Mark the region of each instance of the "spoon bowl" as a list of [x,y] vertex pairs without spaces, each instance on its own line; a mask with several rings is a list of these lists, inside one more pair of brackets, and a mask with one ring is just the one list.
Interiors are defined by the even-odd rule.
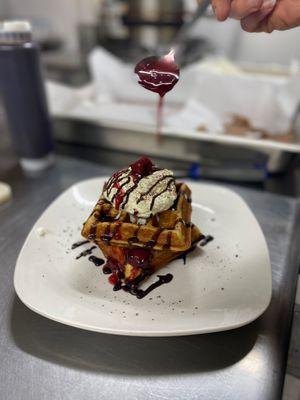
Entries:
[[174,52],[172,49],[167,55],[160,57],[153,56],[145,58],[138,62],[135,68],[135,72],[138,76],[139,80],[138,81],[140,85],[149,90],[159,94],[162,97],[168,92],[175,86],[179,79],[180,71],[178,66],[175,61]]

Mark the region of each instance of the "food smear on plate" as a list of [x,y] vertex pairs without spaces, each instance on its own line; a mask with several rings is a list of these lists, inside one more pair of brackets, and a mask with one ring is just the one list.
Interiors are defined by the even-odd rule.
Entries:
[[139,287],[146,279],[173,260],[182,257],[193,249],[197,243],[205,238],[197,227],[191,222],[192,206],[191,191],[185,183],[176,182],[172,171],[155,166],[149,158],[142,157],[128,167],[115,172],[105,183],[99,199],[82,229],[82,236],[98,246],[106,258],[106,262],[102,269],[104,273],[110,275],[109,280],[115,291],[122,289],[138,298],[143,298],[154,289],[171,281],[173,277],[171,273],[158,275],[158,280],[144,290]]

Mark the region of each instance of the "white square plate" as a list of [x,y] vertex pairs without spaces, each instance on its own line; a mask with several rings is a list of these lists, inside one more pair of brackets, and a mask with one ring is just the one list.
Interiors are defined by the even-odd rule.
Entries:
[[[192,219],[205,234],[211,234],[215,239],[204,247],[198,247],[187,256],[186,265],[180,260],[173,261],[166,267],[160,273],[171,273],[175,276],[170,283],[160,287],[141,300],[123,291],[114,292],[101,268],[93,265],[87,257],[75,258],[81,251],[91,247],[90,243],[71,251],[71,244],[81,239],[80,234],[82,223],[86,220],[98,198],[104,182],[104,178],[96,178],[78,183],[67,190],[52,203],[35,224],[28,236],[17,260],[14,279],[15,289],[20,299],[32,310],[44,316],[59,322],[84,329],[115,334],[142,336],[171,336],[196,334],[226,330],[239,327],[252,321],[262,314],[269,304],[271,296],[271,271],[267,245],[260,227],[245,202],[234,192],[218,186],[193,183],[189,183],[193,196],[193,210]],[[92,253],[99,257],[103,256],[98,248]],[[39,228],[44,228],[44,236]],[[155,274],[151,280],[157,279]]]

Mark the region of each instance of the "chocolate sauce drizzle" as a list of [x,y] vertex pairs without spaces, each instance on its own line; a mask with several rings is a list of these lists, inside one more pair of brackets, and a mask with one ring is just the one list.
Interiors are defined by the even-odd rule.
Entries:
[[183,254],[178,257],[178,259],[182,259],[183,260],[183,264],[186,265],[186,261],[187,255],[189,253],[185,252]]
[[98,220],[96,219],[92,224],[89,231],[88,238],[88,239],[92,241],[93,240],[95,239],[96,235]]
[[129,245],[132,245],[139,242],[138,235],[140,228],[140,226],[138,226],[135,230],[135,231],[132,237],[131,236],[128,240]]
[[[164,181],[166,179],[171,178],[166,187],[162,192],[158,194],[159,195],[163,193],[168,190],[169,185],[173,182],[175,182],[173,175],[169,175],[171,174],[167,175],[162,177],[153,184],[146,192],[142,193],[137,201],[137,204],[143,200],[145,196],[146,196],[151,193],[151,192],[159,183]],[[155,196],[157,197],[157,195]],[[152,210],[152,207],[151,208]]]
[[205,246],[210,242],[214,240],[214,237],[210,235],[201,235],[204,236],[200,238],[200,246],[203,247]]
[[100,236],[100,238],[105,244],[109,245],[111,240],[114,238],[117,240],[120,240],[121,238],[120,231],[121,223],[119,222],[118,221],[115,225],[114,229],[111,233],[110,229],[110,225],[108,224],[105,229],[104,234]]
[[136,299],[141,299],[148,295],[150,292],[164,284],[166,284],[172,281],[173,277],[173,275],[169,273],[165,275],[158,275],[158,281],[157,281],[152,284],[146,289],[145,290],[139,289],[131,290],[130,293],[131,294],[136,296],[138,298]]
[[155,227],[159,227],[159,222],[157,214],[156,214],[152,216],[151,220],[151,224]]
[[128,241],[129,245],[133,245],[134,244],[139,243],[139,240],[137,236],[132,236],[132,237],[128,239]]
[[150,206],[150,210],[152,210],[156,199],[158,197],[168,190],[172,182],[173,184],[174,180],[175,179],[171,179],[166,186],[166,188],[161,191],[153,196],[152,199]]
[[181,193],[180,188],[181,184],[175,183],[176,184],[176,188],[177,196],[171,208],[172,210],[176,210],[177,208],[178,203],[179,199],[182,194],[182,191]]
[[197,242],[193,243],[191,247],[189,249],[185,251],[176,258],[180,260],[181,259],[183,260],[183,264],[186,265],[186,261],[187,255],[193,251],[195,249]]
[[90,256],[89,256],[88,260],[93,263],[96,267],[103,265],[105,262],[104,260],[93,255],[92,255]]
[[134,296],[138,299],[142,299],[155,289],[161,286],[161,285],[166,284],[172,281],[173,277],[173,275],[169,273],[165,275],[156,275],[159,279],[144,290],[139,288],[139,284],[148,276],[152,273],[146,272],[145,273],[136,278],[135,280],[123,285],[119,282],[117,282],[116,286],[115,284],[113,289],[114,291],[118,291],[122,289],[130,294]]
[[133,280],[124,284],[125,285],[119,285],[117,289],[114,290],[118,290],[123,289],[124,291],[129,293],[133,295],[136,295],[137,291],[139,290],[138,287],[140,283],[144,281],[147,277],[151,275],[151,272],[150,272],[146,270],[139,276]]
[[163,246],[163,249],[169,249],[171,247],[172,231],[169,231],[167,234],[167,238],[166,242]]
[[84,241],[79,241],[72,244],[71,249],[73,250],[85,244],[89,243],[89,240],[82,240]]
[[123,210],[124,208],[128,202],[130,194],[135,190],[138,185],[138,179],[130,189],[128,189],[123,198],[122,204],[121,207]]
[[164,229],[165,228],[158,228],[157,230],[150,241],[146,242],[145,245],[146,248],[153,248],[157,243],[158,239],[160,235]]
[[[130,174],[130,172],[128,169],[128,174],[124,177],[122,177],[120,176],[127,171],[125,170],[127,169],[122,169],[122,170],[115,172],[105,185],[104,187],[104,191],[107,191],[108,196],[110,195],[112,190],[115,186],[116,183],[119,182]],[[120,177],[121,177],[121,179],[119,179]]]
[[[118,189],[112,198],[112,204],[118,195],[119,195],[120,191],[122,191],[123,187],[129,183],[130,181],[130,176],[127,176],[127,179],[121,184],[120,185],[118,181],[117,183],[116,181],[115,186],[117,186],[117,190]],[[123,179],[126,177],[122,178]],[[124,193],[125,195],[125,192]]]
[[103,273],[107,275],[112,273],[111,267],[110,269],[107,265],[104,265],[103,270],[102,268]]
[[93,253],[91,252],[97,247],[95,246],[90,247],[92,248],[87,249],[82,252],[77,256],[76,255],[76,259],[78,259],[82,257],[84,257]]
[[100,236],[100,238],[105,244],[109,245],[110,242],[113,236],[111,232],[110,234],[110,226],[108,223],[107,226],[105,228],[104,234]]
[[[187,250],[180,254],[176,259],[181,259],[183,260],[183,264],[186,265],[186,258],[189,253],[193,252],[197,245],[197,243],[201,242],[205,236],[203,235],[201,235],[199,239],[192,242],[191,247]],[[193,227],[193,224],[192,225]]]
[[[106,262],[104,260],[93,255],[90,255],[88,259],[91,262],[97,267],[102,265]],[[76,258],[77,259],[84,257],[92,253],[92,252],[96,247],[97,246],[92,246],[92,247],[80,253]],[[85,244],[89,243],[89,240],[85,240],[83,241],[79,241],[72,244],[71,249],[73,250]]]

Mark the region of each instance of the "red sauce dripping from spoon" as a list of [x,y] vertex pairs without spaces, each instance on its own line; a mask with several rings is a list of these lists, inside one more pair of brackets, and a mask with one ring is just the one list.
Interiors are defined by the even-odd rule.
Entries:
[[138,63],[135,68],[135,72],[139,77],[138,83],[148,90],[158,93],[159,97],[157,109],[157,137],[160,141],[160,136],[162,124],[162,119],[163,99],[166,93],[173,89],[179,79],[180,71],[178,66],[175,61],[173,49],[168,54],[162,57],[156,57],[154,56],[145,58]]

